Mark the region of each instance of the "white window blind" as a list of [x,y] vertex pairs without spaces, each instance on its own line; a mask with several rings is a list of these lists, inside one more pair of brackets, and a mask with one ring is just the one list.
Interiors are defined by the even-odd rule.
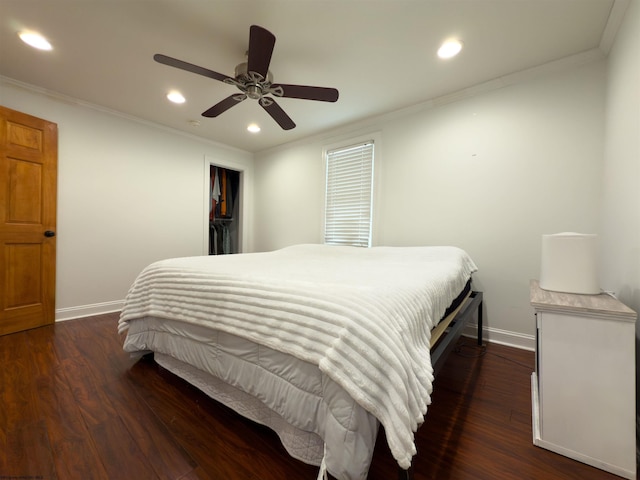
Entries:
[[372,140],[361,144],[332,150],[327,152],[325,223],[324,244],[349,245],[367,247],[371,246],[373,184],[374,158],[374,145]]

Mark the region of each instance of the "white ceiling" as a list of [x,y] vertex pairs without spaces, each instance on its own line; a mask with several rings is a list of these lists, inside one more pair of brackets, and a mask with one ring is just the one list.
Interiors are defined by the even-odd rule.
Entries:
[[[597,48],[606,48],[617,28],[615,17],[622,0],[280,0],[0,0],[0,75],[59,94],[246,150],[255,152],[373,116],[404,108],[509,74]],[[284,132],[253,99],[245,101],[214,119],[200,117],[204,110],[237,91],[233,86],[153,62],[153,54],[162,53],[233,77],[235,65],[245,60],[250,24],[262,25],[277,37],[270,68],[276,83],[304,84],[337,88],[341,94],[336,104],[286,98],[277,101],[298,126]],[[16,33],[24,28],[39,31],[55,46],[52,52],[34,50],[20,41]],[[460,38],[465,46],[460,56],[444,62],[434,54],[442,41],[452,36]],[[180,89],[188,100],[184,105],[173,105],[164,98],[169,89]],[[246,126],[254,121],[263,128],[259,134],[248,134]],[[189,121],[200,120],[200,127],[193,127]]]

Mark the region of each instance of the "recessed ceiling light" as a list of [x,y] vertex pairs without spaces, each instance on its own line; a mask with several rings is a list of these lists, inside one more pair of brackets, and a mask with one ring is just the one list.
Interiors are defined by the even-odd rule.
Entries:
[[250,124],[247,128],[248,131],[252,133],[256,133],[260,132],[261,129],[260,128],[257,124],[253,123],[254,124]]
[[437,53],[440,58],[446,59],[451,58],[457,55],[461,51],[462,47],[462,43],[458,40],[448,40],[443,43],[439,48]]
[[19,33],[19,36],[23,42],[35,48],[42,50],[52,50],[52,45],[40,34],[35,32],[29,31],[23,31]]
[[186,99],[185,98],[179,91],[173,90],[167,94],[167,97],[171,102],[179,104],[185,103]]

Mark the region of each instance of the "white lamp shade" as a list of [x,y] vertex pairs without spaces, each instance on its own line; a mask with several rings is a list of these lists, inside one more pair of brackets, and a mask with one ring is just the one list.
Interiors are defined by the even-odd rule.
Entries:
[[539,285],[542,289],[561,292],[581,294],[601,294],[598,281],[597,266],[597,235],[567,232],[542,236],[541,271]]

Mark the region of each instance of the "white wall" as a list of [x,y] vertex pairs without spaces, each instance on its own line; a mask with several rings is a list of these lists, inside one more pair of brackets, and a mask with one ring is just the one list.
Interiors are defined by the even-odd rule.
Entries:
[[616,293],[620,299],[635,310],[640,312],[640,2],[635,0],[630,3],[610,55],[608,63],[606,125],[606,145],[604,159],[602,233],[602,271],[603,287]]
[[255,202],[254,219],[254,236],[256,251],[269,251],[288,245],[303,243],[321,243],[322,214],[324,198],[324,166],[322,156],[322,146],[312,142],[287,148],[274,154],[258,155],[254,164],[255,177],[254,186],[254,198]]
[[150,262],[163,258],[204,254],[205,202],[205,158],[250,169],[253,163],[252,154],[227,148],[92,108],[37,93],[8,82],[0,82],[0,103],[7,107],[57,123],[59,132],[56,318],[61,319],[119,309],[129,287],[140,270]]
[[[602,282],[604,289],[616,292],[619,299],[640,313],[640,1],[632,0],[628,8],[625,17],[609,56],[608,67],[605,153],[604,158],[602,236]],[[640,425],[640,378],[637,378],[636,399],[638,417],[637,424]],[[640,351],[640,323],[636,322],[636,351]],[[636,376],[640,371],[640,355],[636,355]]]
[[[490,328],[523,334],[531,348],[534,324],[529,303],[529,279],[538,277],[541,234],[565,231],[599,233],[604,122],[605,61],[600,60],[552,73],[534,75],[518,83],[437,107],[430,104],[421,109],[411,109],[406,115],[396,115],[353,128],[353,137],[367,130],[380,132],[382,148],[376,150],[380,178],[376,216],[376,244],[395,245],[457,245],[467,250],[479,266],[474,285],[485,292],[487,321]],[[299,242],[320,242],[324,176],[322,146],[337,141],[337,136],[256,155],[256,204],[255,245],[257,250],[268,250]],[[346,128],[339,136],[350,138]]]

